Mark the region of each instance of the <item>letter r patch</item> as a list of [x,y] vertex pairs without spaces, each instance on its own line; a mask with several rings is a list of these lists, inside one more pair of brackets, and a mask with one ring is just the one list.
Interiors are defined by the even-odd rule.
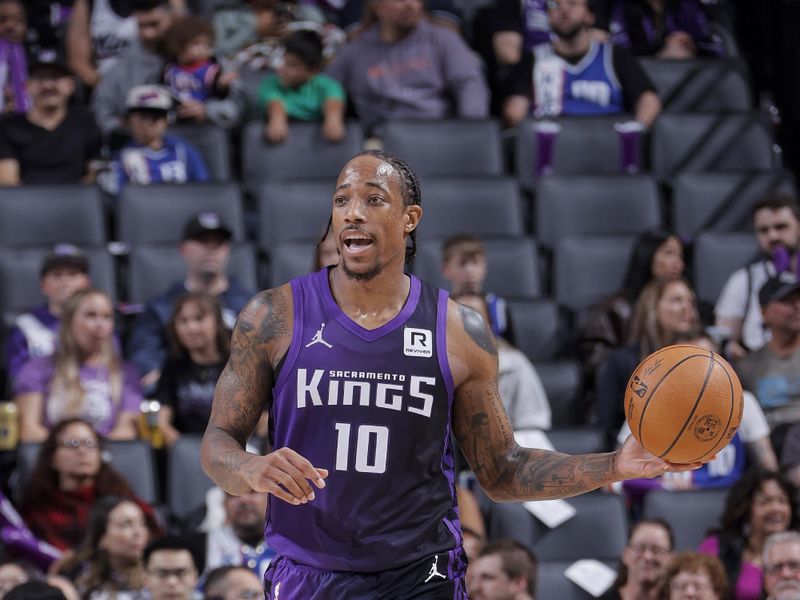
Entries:
[[415,357],[426,357],[428,358],[433,356],[433,336],[431,330],[406,327],[404,330],[404,355]]

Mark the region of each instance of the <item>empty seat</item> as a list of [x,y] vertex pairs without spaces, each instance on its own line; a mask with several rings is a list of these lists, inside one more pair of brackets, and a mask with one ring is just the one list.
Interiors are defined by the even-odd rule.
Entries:
[[432,176],[444,177],[498,175],[503,173],[503,163],[499,123],[493,120],[394,120],[385,122],[376,128],[375,135],[382,140],[386,150],[409,163],[421,178]]
[[4,187],[0,196],[0,245],[50,245],[60,243],[72,243],[78,245],[98,245],[107,242],[104,212],[100,192],[96,187],[80,185],[26,185],[17,187]]
[[753,106],[752,96],[745,66],[741,61],[720,59],[668,60],[652,58],[641,58],[639,62],[655,86],[665,112],[734,112],[751,110]]
[[[542,560],[537,563],[537,575],[536,598],[544,600],[593,600],[593,596],[568,579],[564,574],[573,561],[558,561]],[[613,561],[600,561],[612,570],[617,571],[617,563]]]
[[[608,117],[562,118],[557,121],[561,129],[555,138],[553,150],[552,174],[583,174],[620,173],[620,135],[615,131],[614,124],[631,120],[630,116],[620,115]],[[532,190],[536,186],[539,149],[535,127],[536,121],[529,119],[524,121],[518,126],[515,144],[515,173],[522,186],[526,189]]]
[[516,347],[520,350],[533,362],[550,360],[557,356],[562,347],[567,336],[564,320],[556,303],[548,298],[537,300],[516,300],[508,303],[512,330]]
[[551,429],[545,433],[556,451],[574,455],[581,454],[597,453],[605,451],[605,439],[602,431],[598,429],[589,427],[562,427]]
[[[501,296],[511,298],[535,298],[541,296],[541,286],[535,241],[527,237],[515,239],[498,239],[484,240],[487,253],[487,276],[484,286],[486,290]],[[418,243],[417,257],[414,261],[413,272],[419,277],[435,286],[448,289],[448,284],[441,274],[441,240],[426,240]]]
[[762,198],[769,193],[780,192],[792,195],[797,195],[794,179],[789,172],[777,171],[773,173],[685,173],[678,176],[673,182],[672,219],[674,231],[679,235],[690,237],[704,230],[723,231],[752,231],[752,207]]
[[555,297],[558,303],[577,311],[587,308],[620,288],[633,245],[633,237],[569,237],[559,241],[555,254]]
[[773,141],[769,129],[758,113],[724,115],[698,114],[662,114],[656,121],[652,129],[651,148],[651,166],[654,174],[664,181],[669,181],[682,172],[703,172],[720,171],[724,172],[767,171],[774,169],[778,163],[773,148]]
[[312,241],[306,242],[296,242],[279,244],[272,248],[269,257],[269,287],[275,287],[285,283],[296,277],[309,273],[313,270],[314,264],[316,243]]
[[232,232],[234,241],[244,240],[244,221],[240,186],[234,183],[192,183],[178,185],[174,184],[130,185],[123,188],[118,202],[117,215],[119,241],[131,244],[177,242],[181,240],[185,223],[198,212],[217,212]]
[[270,144],[263,137],[263,121],[251,121],[245,126],[242,136],[243,183],[248,191],[255,191],[262,182],[279,180],[321,178],[333,183],[348,160],[361,151],[363,144],[363,134],[358,125],[352,122],[347,122],[345,139],[338,143],[330,143],[322,137],[320,123],[291,123],[288,140],[279,144]]
[[637,234],[643,230],[659,227],[661,223],[660,195],[655,179],[647,175],[565,176],[550,175],[539,179],[536,198],[537,226],[537,239],[545,246],[554,247],[561,238],[569,236],[598,234],[609,235]]
[[[136,495],[143,500],[151,504],[157,503],[159,499],[157,476],[152,449],[147,442],[140,440],[130,441],[105,441],[105,448],[108,452],[111,464],[127,481]],[[38,443],[20,443],[17,450],[15,494],[17,501],[21,498],[25,485],[33,471],[42,445]]]
[[524,235],[522,200],[517,182],[513,178],[499,177],[491,177],[479,178],[464,177],[457,179],[428,178],[422,181],[424,215],[418,228],[418,235],[433,238],[446,238],[459,233],[468,233],[481,237],[504,236],[515,237]]
[[183,435],[167,452],[167,503],[172,513],[179,522],[204,505],[206,492],[214,485],[203,470],[199,460],[202,437]]
[[758,255],[758,245],[752,233],[718,233],[710,232],[701,234],[695,243],[693,255],[693,263],[694,289],[700,299],[711,303],[715,303],[725,283],[732,272],[752,261]]
[[488,505],[487,518],[487,534],[490,539],[511,538],[533,549],[540,560],[572,561],[584,558],[613,561],[621,555],[627,541],[628,519],[624,500],[620,495],[597,492],[571,498],[565,500],[577,511],[573,517],[553,529],[547,527],[525,509],[522,503],[492,503]]
[[536,362],[535,367],[546,393],[551,410],[553,427],[570,427],[586,422],[585,408],[583,402],[583,372],[579,362],[572,360],[563,360],[551,362]]
[[670,524],[675,537],[675,551],[696,549],[707,534],[708,530],[718,525],[719,519],[723,511],[728,492],[727,488],[683,491],[655,490],[648,493],[644,502],[644,518],[662,518]]
[[258,231],[259,245],[268,252],[277,244],[300,241],[316,242],[320,237],[331,216],[333,194],[336,182],[332,179],[328,181],[296,181],[288,182],[282,181],[266,183],[259,187],[257,198],[259,222]]
[[[46,301],[40,290],[40,270],[45,255],[50,251],[50,247],[28,248],[10,248],[0,247],[0,312],[7,323],[14,316]],[[116,281],[113,257],[103,246],[98,248],[83,248],[89,262],[90,276],[93,286],[105,291],[115,300],[117,296],[116,289]]]
[[212,181],[231,181],[231,170],[230,143],[227,130],[212,124],[180,124],[170,128],[168,133],[179,137],[197,149],[202,157]]
[[[176,283],[184,280],[186,276],[186,264],[175,245],[141,245],[133,248],[130,252],[128,278],[128,300],[133,303],[145,303]],[[231,248],[231,254],[227,270],[227,274],[247,289],[255,291],[258,287],[257,280],[255,249],[249,244],[234,244]]]

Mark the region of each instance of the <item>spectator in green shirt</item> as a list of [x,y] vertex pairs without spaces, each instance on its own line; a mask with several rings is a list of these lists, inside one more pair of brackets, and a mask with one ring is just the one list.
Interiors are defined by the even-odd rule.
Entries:
[[339,142],[344,136],[345,91],[337,81],[319,72],[323,62],[323,45],[319,34],[308,30],[298,30],[286,37],[282,44],[284,49],[284,61],[277,74],[268,76],[259,87],[259,99],[266,112],[265,138],[272,143],[282,143],[289,135],[289,119],[301,121],[323,121],[322,132],[325,139],[331,142]]

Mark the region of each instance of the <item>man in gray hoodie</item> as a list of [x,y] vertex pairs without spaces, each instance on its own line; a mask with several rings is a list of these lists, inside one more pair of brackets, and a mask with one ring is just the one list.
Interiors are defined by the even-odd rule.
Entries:
[[422,0],[374,0],[375,23],[342,49],[326,72],[341,82],[355,106],[362,124],[368,130],[384,120],[408,118],[486,118],[488,114],[488,91],[478,60],[463,40],[451,30],[431,24],[426,18]]
[[[106,133],[124,127],[127,93],[136,85],[160,83],[165,62],[163,54],[163,40],[168,29],[178,17],[167,0],[133,0],[133,14],[138,24],[138,42],[131,49],[115,66],[113,70],[103,77],[94,92],[92,99],[92,109],[101,128]],[[178,110],[178,116],[185,120],[201,123],[207,121],[225,128],[230,128],[238,124],[246,108],[245,94],[239,82],[234,82],[225,98],[211,100]]]

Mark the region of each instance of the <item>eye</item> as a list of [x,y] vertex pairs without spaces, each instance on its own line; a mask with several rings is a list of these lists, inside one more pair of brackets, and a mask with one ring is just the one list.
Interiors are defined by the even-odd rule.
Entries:
[[343,205],[346,201],[346,199],[342,196],[335,196],[333,202],[335,206],[339,206]]
[[380,196],[370,196],[368,201],[372,204],[378,204],[383,202],[383,198]]

